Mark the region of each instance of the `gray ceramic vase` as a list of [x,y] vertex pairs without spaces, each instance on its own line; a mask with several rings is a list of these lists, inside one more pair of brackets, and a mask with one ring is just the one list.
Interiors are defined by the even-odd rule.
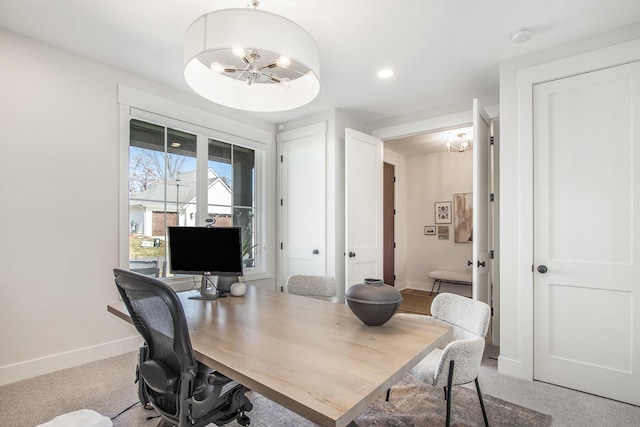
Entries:
[[346,293],[346,300],[349,307],[356,316],[367,326],[380,326],[387,322],[395,313],[399,307],[403,299],[399,291],[395,288],[386,284],[380,279],[369,279],[364,279],[364,283],[351,286]]

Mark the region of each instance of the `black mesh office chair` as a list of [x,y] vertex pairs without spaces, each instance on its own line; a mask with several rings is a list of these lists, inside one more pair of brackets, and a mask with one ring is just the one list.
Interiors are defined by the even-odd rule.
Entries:
[[114,269],[115,283],[131,316],[134,325],[145,341],[146,348],[142,356],[139,371],[145,394],[162,419],[160,426],[204,426],[211,423],[221,426],[235,420],[242,425],[249,425],[249,418],[244,414],[252,409],[252,404],[245,395],[248,389],[234,381],[197,362],[191,345],[186,321],[182,306],[175,292],[162,281],[126,270]]

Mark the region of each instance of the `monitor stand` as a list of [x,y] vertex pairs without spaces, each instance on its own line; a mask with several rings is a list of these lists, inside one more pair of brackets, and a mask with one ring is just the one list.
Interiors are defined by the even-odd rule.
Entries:
[[220,292],[214,284],[214,280],[213,280],[208,277],[215,277],[215,282],[217,282],[217,277],[204,274],[202,276],[201,283],[200,294],[189,297],[189,299],[200,300],[213,300],[226,296],[221,292]]

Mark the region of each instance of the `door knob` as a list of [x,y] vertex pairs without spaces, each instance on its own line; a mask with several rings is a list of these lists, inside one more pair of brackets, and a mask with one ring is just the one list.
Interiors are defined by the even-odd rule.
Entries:
[[357,255],[353,252],[349,252],[348,256],[351,258],[355,257]]
[[319,254],[319,250],[317,249],[315,249],[311,252],[315,255]]
[[474,263],[470,260],[467,261],[467,266],[472,266],[473,264]]
[[543,274],[547,273],[548,269],[545,265],[540,265],[537,267],[537,271],[542,274]]
[[486,265],[485,261],[480,262],[478,259],[477,264],[477,266],[478,268],[483,267],[487,266]]

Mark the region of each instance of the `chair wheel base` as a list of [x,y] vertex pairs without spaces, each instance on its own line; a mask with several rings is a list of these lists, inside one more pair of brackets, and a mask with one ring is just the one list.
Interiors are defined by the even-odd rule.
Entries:
[[243,414],[239,416],[238,416],[237,420],[236,418],[237,423],[243,426],[248,426],[250,423],[250,418],[247,416]]

